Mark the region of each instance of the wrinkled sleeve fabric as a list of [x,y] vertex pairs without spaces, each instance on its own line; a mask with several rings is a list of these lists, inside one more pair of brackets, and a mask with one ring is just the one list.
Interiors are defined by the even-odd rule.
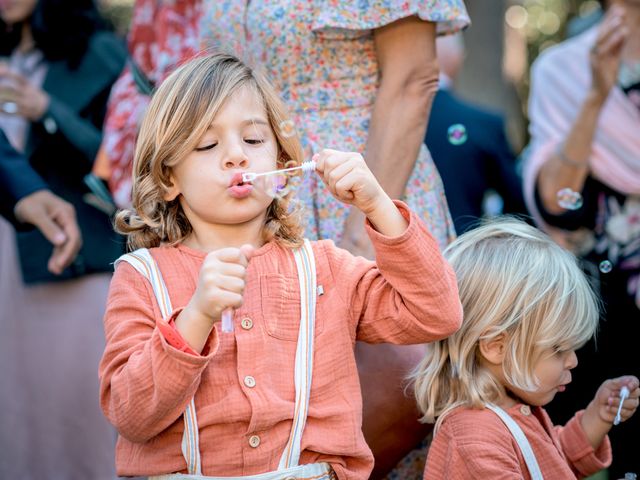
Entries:
[[217,351],[218,337],[215,328],[207,343],[209,354],[200,357],[172,347],[158,328],[158,323],[169,319],[162,319],[150,284],[129,264],[122,262],[117,267],[111,283],[104,320],[106,345],[99,369],[101,407],[109,420],[123,437],[134,442],[145,442],[157,435],[180,418],[185,408],[197,390],[202,373]]
[[577,475],[581,477],[585,477],[593,474],[609,466],[612,460],[612,454],[611,445],[607,435],[597,449],[594,449],[590,443],[580,423],[584,410],[580,410],[565,426],[556,426],[555,428],[564,452],[572,468]]
[[355,256],[326,242],[330,266],[334,279],[350,312],[357,339],[371,343],[415,344],[429,342],[447,337],[459,329],[462,319],[462,308],[459,300],[455,274],[440,252],[437,242],[431,235],[422,221],[403,202],[395,201],[396,205],[409,224],[405,232],[397,237],[387,237],[378,233],[369,223],[366,228],[375,248],[377,263]]

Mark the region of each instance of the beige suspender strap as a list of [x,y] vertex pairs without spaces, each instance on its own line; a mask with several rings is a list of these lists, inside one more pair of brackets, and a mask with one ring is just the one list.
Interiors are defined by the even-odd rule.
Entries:
[[[162,315],[165,320],[168,320],[173,310],[167,289],[158,266],[148,250],[143,248],[122,256],[115,262],[116,267],[120,261],[125,261],[131,265],[150,282]],[[201,475],[201,468],[200,455],[198,449],[199,437],[194,399],[192,398],[183,415],[185,426],[182,442],[182,452],[187,464],[187,468],[190,474]]]
[[[292,476],[292,478],[302,478],[309,473],[322,473],[321,478],[333,478],[332,469],[326,464],[315,464],[298,467],[301,450],[301,441],[308,413],[310,392],[312,382],[317,288],[317,279],[314,253],[310,242],[306,239],[303,246],[293,251],[297,269],[301,299],[300,324],[294,371],[295,393],[294,413],[291,432],[279,463],[278,472],[300,472],[301,476]],[[182,441],[182,451],[187,463],[188,475],[174,474],[160,476],[156,478],[215,478],[213,477],[201,477],[201,462],[195,405],[192,398],[184,413],[185,428]],[[123,256],[116,262],[127,261],[150,281],[164,317],[169,318],[172,310],[167,290],[157,265],[146,249],[142,249]],[[254,477],[256,478],[272,478],[274,472]]]
[[495,413],[502,421],[509,430],[516,441],[523,456],[532,480],[543,480],[543,477],[534,453],[529,442],[521,428],[509,414],[501,408],[495,405],[487,404],[486,407]]
[[303,246],[293,251],[297,268],[300,292],[301,306],[301,315],[296,353],[294,377],[296,394],[292,429],[287,444],[280,460],[278,469],[283,470],[298,465],[301,451],[301,440],[308,413],[310,392],[312,380],[315,328],[315,320],[317,289],[316,269],[313,251],[310,243],[306,238]]

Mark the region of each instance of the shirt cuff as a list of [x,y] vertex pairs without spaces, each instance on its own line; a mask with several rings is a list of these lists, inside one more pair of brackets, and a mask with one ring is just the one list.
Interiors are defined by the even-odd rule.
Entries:
[[563,448],[567,457],[577,470],[584,475],[590,475],[609,466],[612,460],[612,454],[611,445],[608,436],[606,436],[596,450],[590,443],[581,425],[581,420],[584,410],[580,410],[575,415],[566,425],[563,432],[563,435],[567,441],[563,442]]
[[[182,312],[183,308],[175,309],[168,321],[162,320],[158,320],[156,323],[161,334],[170,346],[180,351],[197,356],[201,356],[199,353],[192,349],[176,328],[175,321],[178,315]],[[204,350],[202,356],[206,355]]]
[[368,234],[372,241],[382,242],[382,243],[391,245],[392,244],[401,243],[414,234],[416,229],[416,223],[420,221],[418,218],[403,201],[397,200],[393,200],[394,205],[395,205],[408,224],[407,228],[405,230],[401,235],[394,237],[385,236],[376,230],[367,217],[366,222],[366,229]]

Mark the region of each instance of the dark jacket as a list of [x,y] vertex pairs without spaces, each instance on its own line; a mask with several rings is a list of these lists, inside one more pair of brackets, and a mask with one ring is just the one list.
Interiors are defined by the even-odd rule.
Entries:
[[98,32],[91,39],[87,51],[78,67],[72,71],[64,61],[50,62],[43,88],[51,97],[50,106],[41,120],[32,124],[25,151],[30,163],[47,183],[52,191],[74,205],[84,243],[74,263],[59,276],[51,275],[47,269],[47,260],[51,253],[52,246],[38,230],[18,233],[18,249],[25,283],[62,280],[89,273],[108,271],[112,269],[111,263],[124,251],[124,240],[114,233],[110,216],[92,205],[92,194],[83,182],[83,178],[90,172],[101,142],[102,135],[101,131],[110,90],[124,65],[126,54],[124,44],[109,32]]
[[[425,141],[443,180],[446,197],[457,233],[461,234],[470,229],[482,214],[482,206],[485,193],[490,189],[495,190],[502,198],[504,202],[503,213],[526,213],[522,190],[522,184],[515,168],[515,158],[505,136],[503,120],[500,116],[456,98],[451,92],[441,89],[436,94],[431,112]],[[466,141],[456,144],[449,140],[448,131],[450,127],[458,124],[463,125],[467,136]]]
[[18,225],[13,213],[15,205],[20,199],[36,191],[47,188],[46,182],[33,169],[29,164],[26,158],[12,147],[4,132],[0,129],[0,214],[11,222],[16,226]]

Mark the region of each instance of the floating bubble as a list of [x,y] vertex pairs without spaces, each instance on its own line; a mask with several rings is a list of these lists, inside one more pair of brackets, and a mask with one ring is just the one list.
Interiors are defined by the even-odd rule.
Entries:
[[[299,166],[299,163],[295,160],[290,160],[284,163],[284,169],[294,168]],[[294,170],[289,172],[285,172],[287,176],[295,176],[299,174],[301,172],[298,170]]]
[[465,125],[459,124],[454,124],[449,127],[447,133],[449,142],[453,145],[460,145],[466,142],[468,136]]
[[256,178],[252,182],[254,188],[267,195],[272,198],[280,199],[286,196],[290,192],[289,177],[285,174],[277,174],[273,175],[269,175]]
[[572,190],[569,188],[565,188],[557,192],[557,197],[558,205],[563,208],[569,210],[577,210],[581,208],[583,204],[583,199],[581,194]]
[[603,260],[605,261],[600,262],[599,267],[600,272],[605,273],[605,274],[611,272],[613,267],[611,262],[608,260]]
[[287,138],[294,137],[292,136],[296,135],[296,130],[295,125],[292,120],[285,120],[280,123],[279,128],[280,133],[282,137]]

